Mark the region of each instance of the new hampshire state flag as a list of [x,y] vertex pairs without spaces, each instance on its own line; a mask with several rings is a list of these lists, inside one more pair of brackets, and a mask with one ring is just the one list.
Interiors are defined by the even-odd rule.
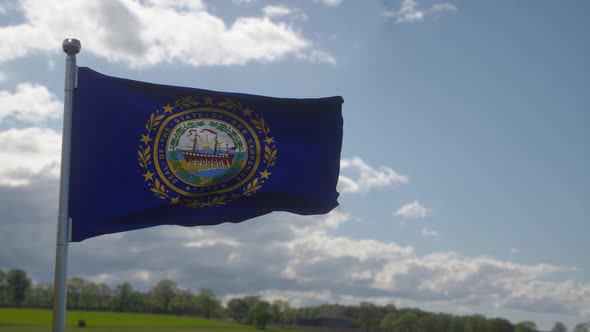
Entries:
[[84,67],[79,67],[75,89],[72,128],[69,215],[72,220],[71,240],[75,242],[99,235],[168,224],[186,226],[213,225],[226,222],[240,222],[275,211],[284,211],[305,215],[327,213],[338,205],[336,186],[338,179],[343,126],[341,110],[343,99],[339,97],[312,99],[285,99],[153,84],[106,76]]

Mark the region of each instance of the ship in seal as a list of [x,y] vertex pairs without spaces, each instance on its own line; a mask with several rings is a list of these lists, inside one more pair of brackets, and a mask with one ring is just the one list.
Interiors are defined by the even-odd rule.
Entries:
[[[225,152],[218,150],[220,143],[218,136],[218,132],[210,129],[202,129],[201,132],[210,132],[216,136],[212,139],[214,145],[213,152],[209,153],[206,151],[199,151],[199,140],[206,142],[207,138],[203,139],[200,135],[196,134],[194,136],[190,141],[193,141],[192,150],[179,150],[186,162],[187,167],[192,168],[208,169],[209,168],[231,168],[233,164],[235,154],[233,152],[236,148],[230,148],[228,143],[226,143]],[[193,133],[189,133],[191,136]],[[190,145],[186,147],[191,147]]]

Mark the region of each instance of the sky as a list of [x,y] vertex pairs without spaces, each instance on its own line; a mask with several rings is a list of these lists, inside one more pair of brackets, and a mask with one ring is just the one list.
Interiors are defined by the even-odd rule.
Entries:
[[329,303],[356,304],[363,301],[465,315],[475,313],[517,321],[532,320],[547,330],[558,320],[571,327],[590,318],[590,148],[590,20],[590,3],[583,1],[322,0],[280,1],[246,0],[200,1],[178,0],[0,1],[0,245],[0,269],[24,268],[36,282],[53,283],[65,56],[60,46],[64,38],[78,38],[83,46],[77,63],[108,75],[165,84],[284,97],[343,96],[344,133],[339,184],[340,206],[328,215],[305,217],[279,212],[238,224],[188,228],[167,226],[98,237],[70,245],[68,274],[114,285],[127,281],[145,292],[161,279],[170,278],[186,289],[212,288],[222,300],[248,295],[286,299],[296,306]]

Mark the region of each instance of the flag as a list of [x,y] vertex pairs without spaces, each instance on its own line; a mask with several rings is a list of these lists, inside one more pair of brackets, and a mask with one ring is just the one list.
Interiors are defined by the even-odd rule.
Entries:
[[285,211],[303,215],[327,213],[338,205],[336,186],[338,180],[343,124],[341,109],[343,101],[341,97],[310,99],[285,99],[154,84],[107,76],[80,66],[77,73],[72,123],[69,216],[72,220],[71,241],[76,242],[99,235],[163,225],[197,226],[240,222],[275,211]]

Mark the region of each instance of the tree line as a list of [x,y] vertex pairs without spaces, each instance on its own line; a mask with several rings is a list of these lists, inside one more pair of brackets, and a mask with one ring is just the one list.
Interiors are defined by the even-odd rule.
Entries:
[[[104,283],[97,283],[77,277],[67,280],[67,308],[73,310],[155,313],[198,316],[210,319],[228,319],[240,323],[253,325],[264,330],[269,323],[282,326],[315,326],[339,328],[356,328],[366,332],[538,332],[535,322],[525,321],[514,324],[504,318],[487,318],[481,315],[471,315],[461,316],[442,313],[433,313],[414,308],[397,308],[393,305],[378,306],[368,302],[363,302],[358,305],[327,304],[318,306],[292,307],[288,301],[276,300],[269,302],[257,296],[250,296],[230,299],[224,306],[212,290],[204,288],[195,293],[190,290],[179,288],[174,281],[167,279],[161,280],[147,292],[136,291],[131,284],[127,282],[112,287]],[[40,308],[51,308],[53,303],[53,286],[39,283],[34,285],[25,271],[18,269],[4,271],[0,269],[0,306]],[[590,322],[577,324],[571,332],[590,332]],[[568,332],[567,326],[557,321],[550,332]]]

